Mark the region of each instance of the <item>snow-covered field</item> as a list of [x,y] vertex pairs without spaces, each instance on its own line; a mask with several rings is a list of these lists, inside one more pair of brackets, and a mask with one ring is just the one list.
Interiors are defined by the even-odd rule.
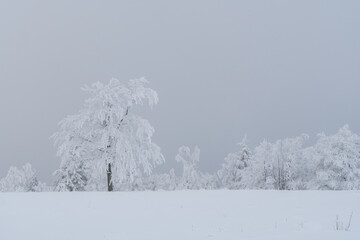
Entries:
[[[238,191],[217,190],[219,191],[191,191],[157,192],[75,193],[0,193],[0,240],[20,239],[18,240],[40,239],[62,240],[77,239],[93,240],[108,239],[120,240],[143,239],[165,240],[184,239],[294,239],[360,239],[360,191],[331,192],[327,191]],[[339,225],[347,226],[351,213],[353,213],[349,231],[335,229],[337,216]]]

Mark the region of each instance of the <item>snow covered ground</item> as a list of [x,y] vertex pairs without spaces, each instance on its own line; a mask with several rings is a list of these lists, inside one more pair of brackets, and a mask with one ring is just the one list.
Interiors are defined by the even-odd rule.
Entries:
[[[333,192],[325,191],[235,191],[220,190],[216,191],[140,192],[92,193],[0,193],[0,240],[6,240],[17,239],[22,240],[37,239],[65,240],[74,239],[96,240],[105,239],[123,240],[142,239],[166,240],[187,239],[297,239],[360,239],[360,191],[352,191]],[[339,225],[343,224],[345,229],[351,214],[353,212],[350,231],[339,231],[335,229],[337,215]]]

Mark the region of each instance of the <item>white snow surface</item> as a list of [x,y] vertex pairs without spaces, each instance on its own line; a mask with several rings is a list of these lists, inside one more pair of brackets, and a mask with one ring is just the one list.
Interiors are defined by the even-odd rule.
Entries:
[[[34,239],[38,240],[45,239],[57,240],[72,239],[97,240],[104,239],[125,240],[139,239],[170,240],[213,239],[293,239],[360,239],[360,191],[241,191],[218,190],[214,191],[134,192],[94,192],[82,193],[78,192],[66,193],[0,193],[0,239],[8,240],[17,239],[25,240]],[[350,231],[335,229],[337,215],[338,222],[346,227],[351,213],[353,212]]]

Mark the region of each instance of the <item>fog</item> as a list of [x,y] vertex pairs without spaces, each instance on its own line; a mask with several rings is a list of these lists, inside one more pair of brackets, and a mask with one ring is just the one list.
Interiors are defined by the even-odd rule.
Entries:
[[4,176],[11,165],[20,166],[29,161],[37,170],[41,180],[51,181],[53,171],[58,167],[60,162],[50,136],[59,129],[58,122],[65,117],[78,111],[87,97],[80,89],[83,85],[99,81],[106,82],[113,77],[124,80],[145,76],[150,82],[149,86],[159,93],[160,103],[152,110],[140,110],[141,114],[148,119],[156,129],[154,140],[161,148],[167,162],[159,171],[165,171],[178,165],[174,160],[178,147],[198,145],[201,150],[200,168],[210,172],[217,170],[227,154],[238,149],[236,144],[247,133],[250,146],[254,147],[264,139],[272,140],[307,133],[315,140],[318,132],[334,133],[345,124],[349,124],[352,131],[360,134],[360,1],[202,1],[57,1],[0,1],[0,133],[0,177]]

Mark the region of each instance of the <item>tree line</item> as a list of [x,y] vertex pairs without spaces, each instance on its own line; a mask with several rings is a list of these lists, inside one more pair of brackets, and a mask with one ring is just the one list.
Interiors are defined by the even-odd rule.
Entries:
[[126,191],[149,190],[206,189],[238,189],[317,190],[347,190],[360,189],[360,137],[351,131],[346,124],[334,135],[319,134],[316,143],[312,146],[304,146],[309,137],[305,134],[292,138],[287,138],[272,142],[264,141],[252,150],[248,145],[246,137],[239,143],[239,151],[228,154],[219,170],[213,173],[204,173],[199,170],[200,150],[197,146],[192,150],[186,146],[180,147],[175,160],[183,166],[181,177],[176,175],[174,169],[162,174],[154,173],[156,166],[165,162],[159,146],[152,141],[154,129],[149,122],[134,111],[136,105],[145,105],[151,108],[158,103],[158,95],[153,89],[146,87],[148,81],[143,78],[122,82],[113,78],[107,85],[97,82],[82,89],[91,96],[85,102],[84,107],[76,114],[68,116],[60,122],[60,130],[52,136],[57,148],[57,155],[61,160],[61,164],[54,174],[56,181],[49,186],[37,180],[36,172],[28,163],[20,169],[13,167],[9,169],[7,176],[0,180],[0,191]]

